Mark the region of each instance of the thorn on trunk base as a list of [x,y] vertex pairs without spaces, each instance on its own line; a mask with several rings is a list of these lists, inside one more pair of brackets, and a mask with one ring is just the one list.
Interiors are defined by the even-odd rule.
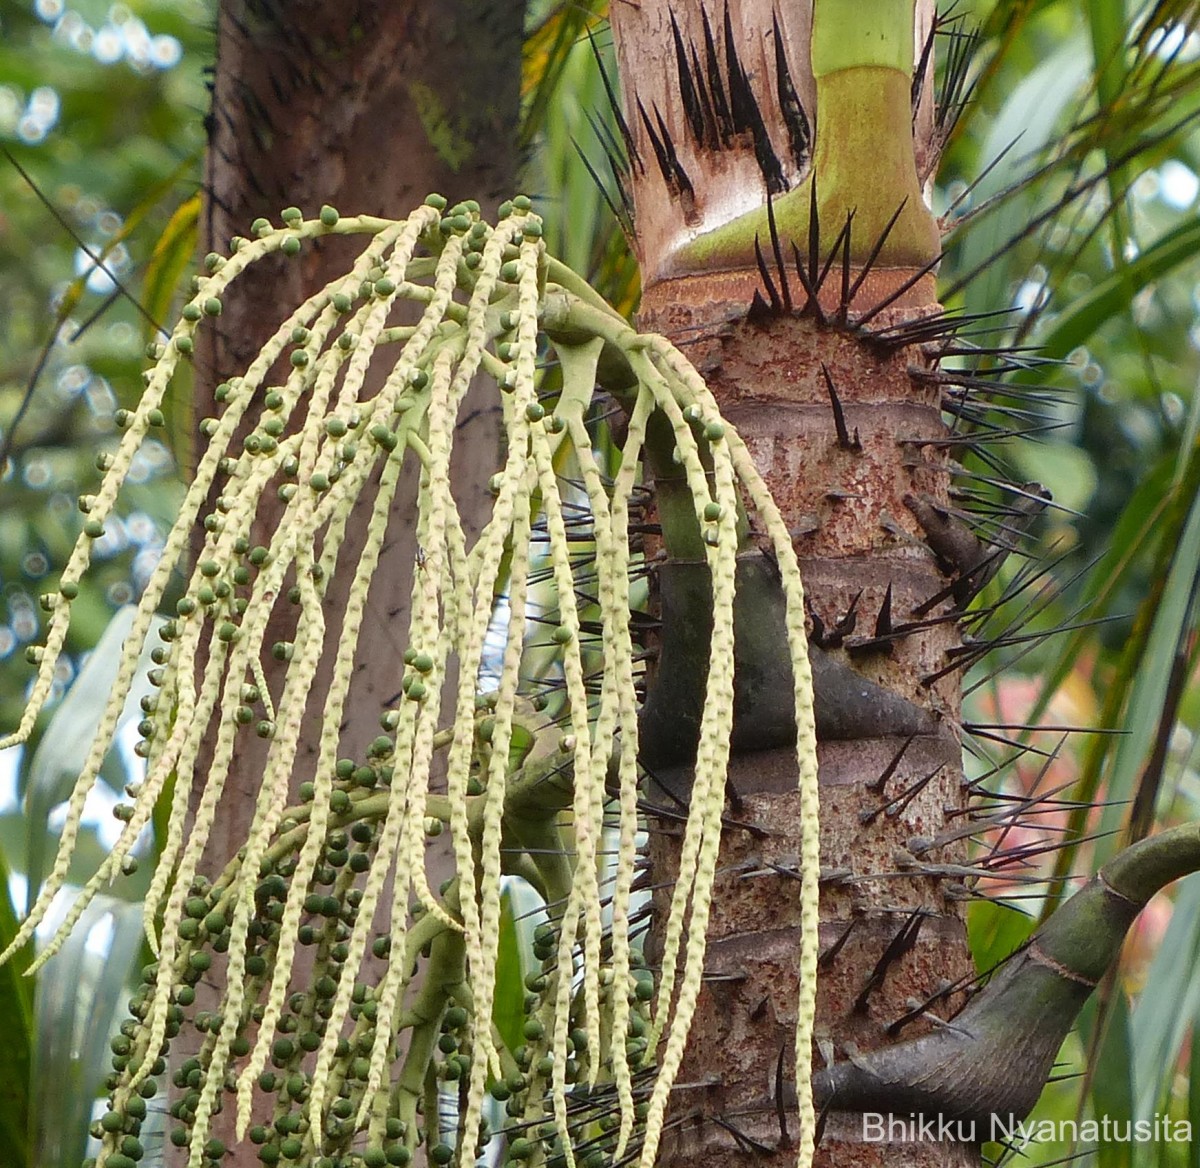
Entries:
[[823,361],[821,366],[832,408],[837,436],[838,445],[842,450],[853,453],[862,453],[862,444],[857,426],[852,437],[849,433],[842,404],[831,375],[826,365]]
[[919,908],[914,910],[887,946],[853,1005],[854,1012],[861,1014],[866,1012],[870,994],[882,984],[891,965],[914,947],[927,914],[926,910]]

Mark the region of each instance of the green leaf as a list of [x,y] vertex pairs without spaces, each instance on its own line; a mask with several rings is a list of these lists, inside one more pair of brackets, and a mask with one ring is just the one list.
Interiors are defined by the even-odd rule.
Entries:
[[[3,1072],[0,1076],[0,1168],[32,1168],[29,1142],[30,1090],[34,1028],[33,981],[22,973],[23,960],[19,957],[0,967],[0,1033],[3,1037]],[[18,931],[19,923],[10,895],[10,871],[0,848],[0,947],[7,947]]]
[[76,1168],[84,1156],[91,1113],[112,1057],[109,1043],[123,1015],[123,1005],[129,991],[130,974],[139,955],[143,937],[141,905],[101,894],[90,904],[57,955],[40,972],[37,997],[37,1039],[33,1099],[36,1162],[39,1168]]
[[989,972],[1006,959],[1028,940],[1035,923],[1034,918],[1023,911],[1005,904],[989,900],[980,900],[972,904],[968,912],[968,929],[970,946],[976,969],[982,973]]
[[[32,905],[46,871],[45,830],[52,809],[68,797],[78,776],[82,770],[116,678],[122,646],[133,622],[136,607],[126,605],[113,616],[100,640],[54,714],[30,762],[26,798],[28,833],[28,858],[29,901]],[[157,639],[152,635],[162,620],[154,617],[150,635],[146,638],[134,681],[117,724],[116,735],[131,721],[140,718],[140,697],[155,692],[146,678],[150,652]]]
[[1165,235],[1130,262],[1125,264],[1059,313],[1052,326],[1039,340],[1046,356],[1063,357],[1083,343],[1111,319],[1129,311],[1133,294],[1169,273],[1177,267],[1194,259],[1200,248],[1200,221],[1189,220]]
[[[1086,0],[1086,18],[1093,51],[1094,85],[1098,106],[1103,113],[1100,119],[1102,124],[1119,124],[1112,114],[1120,102],[1128,80],[1125,47],[1127,25],[1124,0]],[[1111,202],[1119,206],[1128,183],[1128,166],[1118,166],[1116,161],[1126,144],[1124,134],[1105,133],[1101,139],[1106,162],[1110,169],[1108,184]],[[1119,243],[1123,232],[1123,214],[1117,214],[1112,221],[1114,243]],[[1121,247],[1114,247],[1115,254],[1121,255]]]
[[[1170,923],[1147,973],[1145,989],[1133,1010],[1131,1023],[1132,1053],[1136,1091],[1136,1119],[1151,1118],[1171,1089],[1181,1047],[1200,1017],[1200,979],[1195,975],[1200,963],[1200,878],[1192,876],[1182,882],[1177,893]],[[1191,1090],[1196,1093],[1198,1088],[1194,1077]],[[1193,1039],[1193,1061],[1197,1044]]]
[[[1122,1126],[1133,1118],[1134,1086],[1128,1003],[1122,990],[1116,987],[1101,1010],[1093,997],[1079,1019],[1085,1042],[1095,1053],[1091,1074],[1091,1090],[1094,1116],[1105,1117]],[[1126,1168],[1131,1162],[1132,1143],[1127,1141],[1100,1141],[1097,1150],[1099,1168]],[[1097,1024],[1102,1028],[1098,1042],[1095,1033]]]
[[1050,490],[1055,504],[1074,510],[1083,510],[1092,497],[1097,481],[1097,472],[1088,453],[1077,446],[1061,442],[1042,444],[1029,442],[1014,444],[1009,450],[1011,461],[1025,479],[1038,481]]
[[[1108,551],[1091,572],[1084,592],[1088,602],[1081,615],[1087,620],[1104,615],[1124,581],[1148,552],[1156,558],[1151,593],[1143,600],[1115,670],[1106,672],[1104,707],[1098,722],[1099,727],[1130,731],[1120,736],[1095,735],[1082,748],[1079,778],[1072,796],[1081,804],[1070,813],[1065,839],[1077,841],[1086,835],[1091,803],[1096,800],[1106,761],[1110,767],[1110,783],[1101,831],[1115,831],[1139,776],[1139,767],[1159,724],[1168,681],[1167,668],[1148,668],[1146,662],[1169,662],[1177,644],[1169,636],[1169,624],[1181,632],[1180,615],[1161,620],[1171,577],[1163,578],[1168,565],[1197,552],[1196,479],[1200,464],[1194,459],[1182,481],[1173,481],[1173,460],[1168,459],[1149,470],[1116,525]],[[1042,695],[1030,718],[1035,722],[1089,641],[1087,628],[1075,633],[1047,677]],[[1074,864],[1078,844],[1067,842],[1056,854],[1054,880],[1059,886]],[[1101,856],[1111,855],[1113,844],[1102,839],[1098,846]],[[1177,580],[1173,605],[1177,609],[1181,599]],[[1042,913],[1052,911],[1054,898],[1048,898]],[[1119,766],[1112,759],[1123,753]]]
[[[1200,1042],[1193,1041],[1191,1046],[1189,1072],[1188,1117],[1193,1133],[1200,1132]],[[1200,1168],[1200,1139],[1193,1139],[1189,1150],[1188,1161],[1189,1168]]]
[[[1120,803],[1134,792],[1164,715],[1164,704],[1169,696],[1170,664],[1193,623],[1197,601],[1197,584],[1200,580],[1200,495],[1192,501],[1186,523],[1175,546],[1166,582],[1148,634],[1143,660],[1150,666],[1140,668],[1134,678],[1123,720],[1124,733],[1117,743],[1108,778],[1108,804],[1102,813],[1100,827],[1101,833],[1116,831],[1127,811]],[[1099,857],[1106,858],[1112,851],[1112,844],[1101,841],[1097,849]]]
[[532,929],[527,927],[528,917],[521,921],[522,912],[513,903],[536,898],[527,885],[515,878],[509,878],[502,893],[493,1017],[496,1029],[509,1051],[514,1051],[524,1042],[523,1027],[525,1019],[524,1005],[526,968],[522,957],[529,953],[532,942]]
[[[1062,115],[1074,99],[1087,74],[1086,59],[1076,38],[1066,41],[1014,87],[990,126],[980,154],[986,164],[1011,148],[1008,158],[1036,158],[1060,130]],[[1019,235],[1033,216],[1038,190],[1030,188],[1003,200],[969,227],[962,260],[956,266],[959,271],[971,272],[991,256],[995,256],[968,285],[965,306],[968,312],[991,312],[1011,304],[1010,283],[1026,274],[1015,270],[1017,257],[1008,255],[1010,241]],[[999,165],[980,180],[973,197],[976,206],[1000,193],[1012,179],[1012,166]]]
[[[194,259],[198,240],[201,199],[197,193],[185,201],[175,210],[155,245],[145,273],[142,289],[145,307],[150,318],[163,324],[172,314],[183,276]],[[164,411],[170,448],[179,467],[188,470],[193,468],[191,387],[173,382],[164,401]],[[156,339],[149,332],[146,339]]]

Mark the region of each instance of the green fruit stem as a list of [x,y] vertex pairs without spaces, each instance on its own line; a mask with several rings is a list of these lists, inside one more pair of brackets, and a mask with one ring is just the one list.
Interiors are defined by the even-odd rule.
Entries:
[[[881,267],[918,269],[936,260],[940,249],[938,227],[922,196],[917,175],[912,132],[912,89],[915,0],[875,0],[865,7],[859,0],[815,0],[811,49],[817,93],[816,136],[812,170],[802,183],[773,202],[779,236],[804,250],[810,227],[815,183],[821,253],[827,255],[852,213],[850,257],[852,264],[865,264],[896,211],[901,210],[874,262]],[[770,231],[765,207],[697,238],[679,252],[673,274],[755,266],[755,240],[765,252]]]

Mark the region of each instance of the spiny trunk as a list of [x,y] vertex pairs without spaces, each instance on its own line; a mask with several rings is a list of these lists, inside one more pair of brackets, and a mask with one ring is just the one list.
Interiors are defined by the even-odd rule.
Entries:
[[[911,127],[926,130],[918,154],[927,170],[936,153],[926,84],[915,118],[909,98],[914,38],[911,3],[848,6],[836,0],[773,9],[769,3],[671,5],[645,0],[612,8],[630,133],[639,254],[646,282],[641,326],[669,335],[705,374],[724,415],[739,428],[792,531],[814,619],[809,633],[826,655],[917,707],[906,720],[842,693],[822,723],[818,674],[823,886],[817,1035],[823,1056],[844,1058],[918,1033],[923,1022],[894,1027],[914,1006],[973,973],[959,901],[947,880],[913,871],[912,837],[937,837],[963,805],[957,674],[926,684],[960,640],[952,619],[894,639],[887,635],[948,584],[911,506],[947,506],[950,475],[939,387],[920,375],[932,362],[923,347],[865,335],[938,312],[932,275],[920,270],[937,256],[937,228],[922,202]],[[706,982],[676,1094],[674,1140],[665,1142],[660,1164],[741,1164],[753,1145],[757,1164],[791,1165],[798,1135],[792,1079],[799,919],[793,869],[802,836],[792,748],[756,750],[751,742],[731,760],[729,814],[711,920]],[[828,1166],[977,1164],[979,1153],[964,1145],[866,1143],[860,1115],[830,1113],[817,1158]],[[652,842],[656,881],[674,868],[678,840],[664,829]],[[808,296],[852,210],[852,225],[813,304]],[[686,786],[686,773],[663,765],[657,779]],[[885,26],[882,53],[866,36],[874,20]],[[943,1017],[962,1003],[951,994],[934,1007]],[[747,625],[772,619],[762,610],[742,610]],[[680,568],[668,561],[659,573],[663,590]],[[929,12],[917,18],[916,43],[928,36]],[[863,330],[851,322],[887,302]],[[761,207],[770,193],[778,238]],[[944,848],[935,859],[948,864],[962,857]],[[897,211],[882,248],[870,255]]]
[[[258,216],[278,224],[282,208],[296,205],[312,216],[324,203],[351,212],[402,218],[432,190],[454,199],[475,197],[489,217],[515,185],[523,3],[519,0],[462,0],[451,10],[431,0],[324,2],[320,0],[227,0],[220,7],[208,159],[202,252],[227,249],[231,236],[248,234]],[[352,239],[329,238],[294,258],[275,257],[257,264],[230,290],[214,341],[198,356],[197,417],[213,412],[214,388],[223,378],[245,369],[290,308],[348,269],[357,247]],[[376,639],[362,645],[346,707],[341,746],[345,755],[361,760],[399,686],[417,544],[415,536],[417,475],[410,467],[391,507],[389,534],[367,605],[394,649]],[[500,452],[499,414],[487,385],[469,392],[456,442],[455,494],[467,534],[476,534],[492,511],[486,482]],[[208,847],[205,870],[216,873],[247,836],[269,743],[244,737]],[[358,563],[374,496],[367,492],[359,501],[348,524],[340,563]],[[354,572],[335,573],[324,599],[331,637],[340,626]],[[448,845],[429,849],[428,863],[434,887],[453,870]],[[318,717],[299,747],[298,759],[314,760],[318,752]],[[330,678],[324,671],[317,678],[307,708],[318,711]],[[241,1143],[229,1164],[257,1165],[257,1148]],[[227,1143],[233,1145],[230,1109],[217,1120]],[[277,628],[267,642],[290,639],[290,629]],[[292,784],[312,778],[302,762]],[[276,662],[262,662],[270,681]]]

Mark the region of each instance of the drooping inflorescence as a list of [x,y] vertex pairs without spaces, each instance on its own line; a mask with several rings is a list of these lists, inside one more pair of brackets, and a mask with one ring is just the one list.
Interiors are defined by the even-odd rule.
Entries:
[[[92,546],[115,507],[134,452],[160,417],[165,392],[231,283],[256,261],[327,234],[364,236],[366,244],[350,271],[292,310],[244,373],[217,387],[220,414],[201,423],[207,445],[133,622],[105,716],[73,792],[52,872],[5,959],[28,941],[65,881],[86,798],[112,741],[144,640],[197,527],[203,540],[173,614],[160,630],[138,752],[147,763],[116,846],[33,964],[48,961],[94,894],[115,876],[161,801],[171,804],[165,839],[144,911],[154,953],[117,1042],[98,1166],[133,1168],[146,1104],[167,1072],[174,1086],[170,1137],[195,1168],[219,1163],[227,1151],[212,1122],[227,1101],[264,1164],[406,1165],[422,1141],[433,1164],[470,1163],[501,1128],[510,1159],[596,1167],[635,1156],[652,1165],[701,982],[708,908],[717,858],[732,718],[734,569],[748,506],[773,546],[786,596],[806,834],[800,888],[805,920],[796,1066],[808,1162],[814,1123],[807,1092],[816,962],[817,829],[815,739],[799,571],[788,535],[737,434],[721,419],[702,379],[665,340],[637,334],[577,278],[546,255],[539,220],[519,196],[490,227],[472,202],[449,209],[434,195],[404,221],[283,211],[281,228],[260,220],[228,257],[210,255],[168,343],[154,348],[141,404],[118,419],[123,431],[56,593],[26,716],[0,748],[26,741],[47,698]],[[638,833],[638,669],[630,627],[630,511],[654,412],[664,415],[712,580],[714,632],[690,809],[656,997],[631,926]],[[339,738],[393,500],[406,462],[419,467],[416,530],[423,562],[413,576],[407,642],[394,701],[364,759],[340,758]],[[454,436],[467,386],[482,373],[496,384],[506,443],[490,520],[470,544],[450,490]],[[493,1024],[504,880],[522,875],[546,903],[526,984],[524,1042],[513,1049]],[[528,699],[523,670],[535,523],[558,601],[551,635],[565,698],[556,720]],[[244,735],[270,742],[247,839],[221,872],[203,872],[205,842]],[[616,470],[602,465],[588,421],[603,358],[617,361],[627,426]],[[425,837],[449,828],[458,873],[440,891],[428,885]],[[497,685],[481,694],[497,595],[508,598]],[[352,565],[339,560],[354,505],[368,499],[364,549]],[[593,556],[580,567],[568,518],[585,500]],[[335,571],[354,579],[340,615],[323,602]],[[587,637],[579,596],[595,583],[600,636]],[[320,724],[316,759],[297,755],[302,722]],[[171,1042],[186,1026],[198,1033],[190,1058],[171,1057]],[[201,979],[222,987],[218,1009],[195,1009]],[[292,978],[299,949],[308,950],[301,991]],[[550,390],[542,369],[553,352],[560,375]]]

